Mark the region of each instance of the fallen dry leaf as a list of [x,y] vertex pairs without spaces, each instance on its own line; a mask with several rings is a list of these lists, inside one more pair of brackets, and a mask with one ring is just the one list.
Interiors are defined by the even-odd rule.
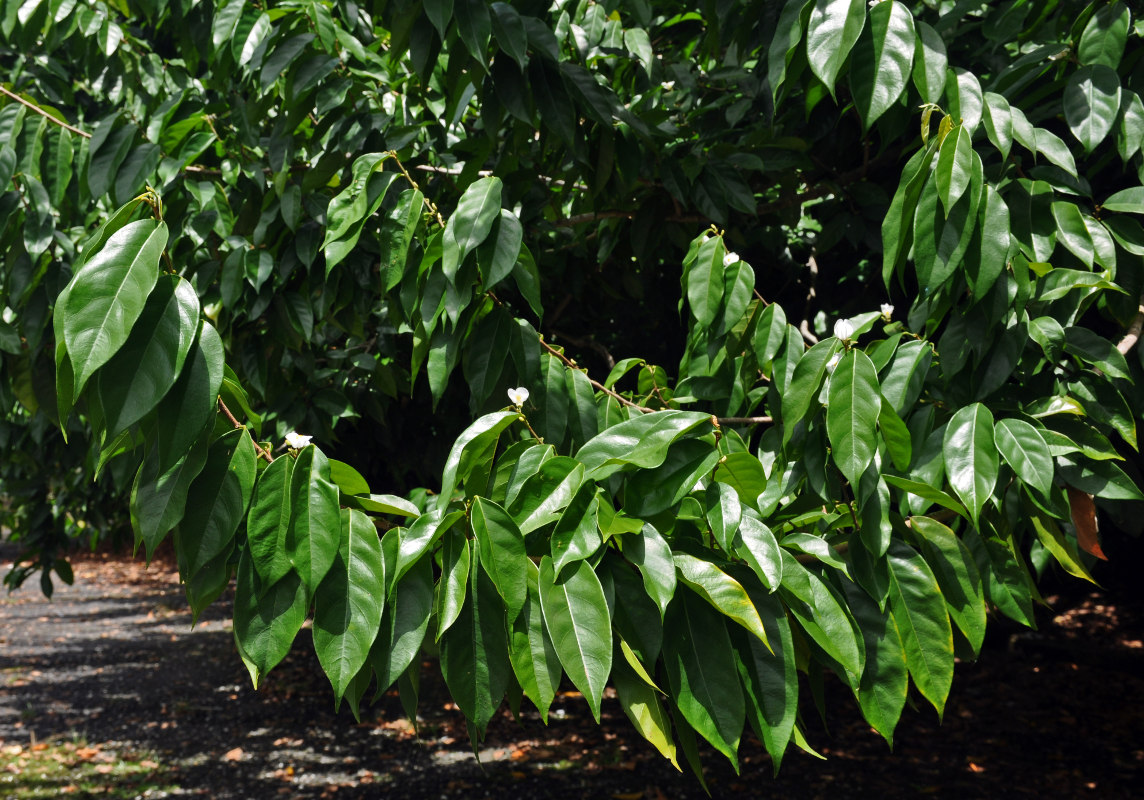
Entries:
[[241,760],[243,756],[243,749],[240,747],[236,747],[226,752],[223,757],[223,760],[231,762],[235,762]]

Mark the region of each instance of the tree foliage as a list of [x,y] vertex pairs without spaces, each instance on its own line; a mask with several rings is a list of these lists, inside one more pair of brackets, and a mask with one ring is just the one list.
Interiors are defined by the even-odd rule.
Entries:
[[1141,499],[1135,466],[1144,238],[1140,22],[1121,3],[804,0],[709,3],[585,2],[195,2],[0,2],[0,60],[8,77],[0,110],[0,247],[4,253],[1,393],[6,517],[27,555],[5,580],[69,575],[61,554],[68,540],[115,524],[107,509],[129,510],[135,541],[149,556],[169,534],[196,615],[235,578],[235,642],[256,686],[285,655],[306,618],[336,699],[352,707],[395,684],[413,707],[422,648],[438,649],[445,682],[478,740],[498,707],[528,698],[544,716],[564,675],[597,715],[608,682],[635,727],[667,758],[697,766],[696,733],[733,762],[748,725],[779,764],[789,743],[808,748],[798,716],[829,670],[851,689],[868,722],[890,741],[911,687],[941,714],[957,657],[978,655],[990,609],[1032,626],[1037,575],[1052,563],[1084,579],[1099,549],[1094,501],[1126,521]]

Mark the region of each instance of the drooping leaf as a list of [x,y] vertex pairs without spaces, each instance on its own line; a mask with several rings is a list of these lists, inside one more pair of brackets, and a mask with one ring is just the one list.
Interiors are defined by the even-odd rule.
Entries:
[[877,448],[877,427],[882,401],[876,369],[867,355],[856,348],[845,353],[830,377],[828,396],[827,427],[834,462],[852,485],[857,485],[863,473],[872,460]]
[[932,703],[940,716],[943,712],[952,680],[954,657],[952,631],[946,605],[936,580],[924,559],[913,549],[899,542],[892,542],[888,554],[891,578],[889,608],[900,633],[909,672],[921,694]]
[[807,54],[811,69],[833,95],[836,79],[847,57],[857,41],[866,21],[866,5],[860,0],[816,0],[807,24],[806,41]]
[[974,403],[959,410],[950,421],[944,433],[943,446],[943,456],[950,484],[975,520],[979,516],[986,501],[992,493],[998,476],[998,453],[994,439],[994,425],[992,415],[986,407],[979,403]]
[[299,452],[290,477],[291,511],[290,523],[286,533],[286,548],[292,568],[300,575],[307,590],[312,595],[332,565],[339,549],[341,523],[337,487],[330,478],[327,458],[315,445],[308,445]]
[[244,550],[239,560],[234,606],[233,632],[237,649],[250,674],[254,688],[258,689],[266,674],[284,658],[306,618],[307,593],[297,573],[289,573],[270,586],[261,587],[248,550]]

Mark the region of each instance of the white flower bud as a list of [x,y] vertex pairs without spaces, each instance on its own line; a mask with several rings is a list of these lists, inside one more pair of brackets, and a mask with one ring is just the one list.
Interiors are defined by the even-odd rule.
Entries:
[[287,445],[294,449],[300,449],[306,447],[310,443],[312,436],[306,435],[302,435],[292,431],[286,434],[285,439]]
[[835,337],[843,341],[848,341],[854,336],[854,325],[847,319],[837,320],[834,325],[833,332]]
[[880,308],[882,319],[886,322],[890,322],[894,311],[894,305],[887,303],[882,303]]
[[670,91],[674,88],[675,82],[674,80],[661,83],[661,88],[666,91]]
[[833,372],[840,362],[844,351],[839,351],[828,361],[827,365],[827,369],[829,373]]
[[507,393],[511,404],[518,407],[522,406],[529,399],[529,391],[524,387],[518,387],[516,388],[509,389]]
[[741,260],[739,255],[733,252],[727,252],[723,259],[723,266],[726,267],[738,262]]

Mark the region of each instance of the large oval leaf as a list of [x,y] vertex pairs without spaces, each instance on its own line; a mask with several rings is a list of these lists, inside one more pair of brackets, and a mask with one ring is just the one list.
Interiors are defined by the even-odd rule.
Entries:
[[332,565],[339,549],[340,515],[337,486],[331,481],[327,457],[316,447],[310,444],[299,453],[291,475],[290,487],[291,499],[291,518],[286,538],[286,548],[292,567],[301,576],[308,591],[312,594]]
[[515,619],[524,604],[527,594],[526,567],[527,556],[523,534],[507,511],[494,502],[478,497],[472,506],[471,521],[480,555],[480,561],[492,580],[504,602],[510,622]]
[[816,0],[807,24],[806,45],[807,54],[811,69],[833,95],[837,76],[860,35],[866,20],[866,4],[861,0]]
[[306,618],[307,594],[298,575],[291,572],[271,586],[262,586],[255,572],[249,551],[244,550],[240,558],[236,584],[233,617],[233,630],[237,649],[248,670],[255,689],[259,688],[263,677],[284,658]]
[[710,562],[682,553],[674,553],[673,557],[680,579],[721,613],[742,626],[770,648],[766,632],[758,613],[742,585]]
[[831,376],[828,390],[827,429],[833,460],[850,483],[857,487],[862,474],[872,461],[877,448],[877,424],[882,401],[876,369],[867,355],[860,350],[851,349],[844,355]]
[[1064,114],[1071,131],[1084,147],[1086,152],[1090,152],[1103,141],[1116,121],[1120,106],[1121,90],[1120,80],[1116,72],[1108,66],[1098,64],[1082,67],[1075,72],[1066,83],[1063,99]]
[[851,91],[864,125],[868,128],[891,106],[899,99],[909,80],[914,58],[916,34],[912,15],[901,2],[890,0],[876,4],[869,12],[869,28],[860,36],[852,54],[850,78]]
[[995,425],[995,440],[998,451],[1005,460],[1014,470],[1020,479],[1047,496],[1052,486],[1054,466],[1048,446],[1036,428],[1022,420],[1010,418],[1001,420]]
[[913,549],[899,542],[892,542],[888,554],[890,573],[889,605],[903,642],[909,672],[922,695],[932,703],[940,717],[952,682],[954,659],[952,630],[945,602],[936,580],[924,559]]
[[262,471],[254,485],[247,522],[247,535],[253,566],[264,587],[274,586],[290,569],[291,564],[287,548],[287,533],[290,523],[292,494],[290,490],[292,472],[295,461],[291,456],[277,458]]

